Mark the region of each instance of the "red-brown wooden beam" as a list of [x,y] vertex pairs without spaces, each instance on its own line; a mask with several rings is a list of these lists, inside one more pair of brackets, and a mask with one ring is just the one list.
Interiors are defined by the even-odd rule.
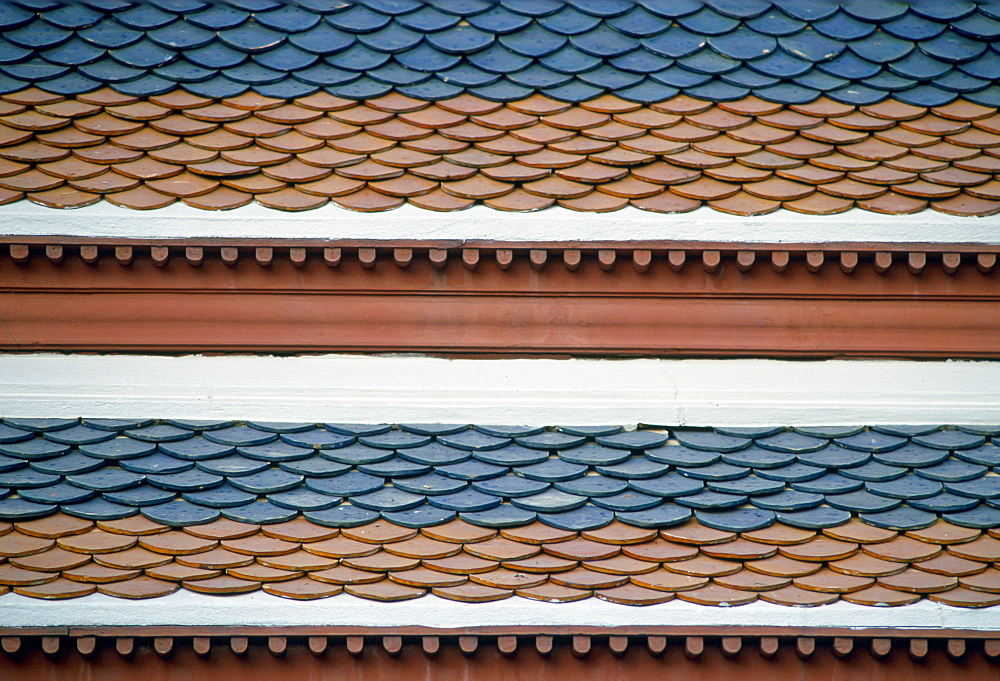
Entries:
[[614,244],[582,249],[579,244],[476,247],[338,245],[206,242],[199,244],[54,243],[0,244],[0,349],[9,351],[246,352],[421,352],[461,355],[830,356],[1000,358],[1000,274],[994,249],[968,247],[800,246],[720,248],[715,245]]

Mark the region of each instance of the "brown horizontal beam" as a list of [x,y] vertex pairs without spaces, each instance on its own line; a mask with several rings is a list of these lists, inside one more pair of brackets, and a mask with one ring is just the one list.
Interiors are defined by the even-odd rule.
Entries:
[[1000,278],[994,253],[788,250],[775,251],[608,248],[519,249],[229,246],[216,244],[176,246],[20,244],[0,248],[0,350],[178,352],[426,352],[439,354],[862,357],[1000,357]]

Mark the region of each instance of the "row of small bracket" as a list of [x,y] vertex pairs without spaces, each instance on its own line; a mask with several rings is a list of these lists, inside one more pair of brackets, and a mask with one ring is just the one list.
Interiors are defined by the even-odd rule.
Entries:
[[162,267],[179,259],[196,268],[214,256],[231,268],[250,258],[259,266],[268,267],[285,256],[294,267],[303,267],[313,260],[320,260],[330,267],[339,267],[346,257],[354,257],[365,269],[373,269],[382,260],[390,258],[397,267],[407,268],[424,253],[433,269],[444,269],[452,258],[471,271],[492,259],[499,270],[508,270],[516,258],[526,256],[532,268],[541,272],[547,265],[559,263],[569,271],[577,271],[586,259],[594,258],[601,271],[611,271],[621,262],[629,264],[639,274],[647,272],[655,259],[664,259],[671,270],[679,272],[687,266],[700,266],[707,273],[717,273],[728,259],[741,272],[748,272],[759,264],[768,265],[776,272],[784,272],[794,260],[802,260],[808,272],[817,273],[829,262],[848,275],[868,261],[878,274],[885,274],[896,264],[903,264],[912,275],[938,264],[947,274],[955,274],[963,264],[973,264],[983,275],[993,272],[997,264],[997,252],[964,253],[917,250],[904,251],[750,250],[610,248],[585,249],[573,248],[506,248],[486,249],[462,247],[458,249],[397,247],[282,247],[192,246],[74,245],[52,244],[42,245],[10,244],[7,249],[12,263],[27,264],[34,256],[43,256],[53,264],[61,264],[69,258],[77,257],[92,266],[104,258],[113,257],[121,266],[129,266],[139,258],[148,257],[155,266]]
[[[604,644],[613,655],[623,656],[630,647],[645,647],[652,656],[662,655],[670,644],[682,646],[684,655],[690,659],[697,659],[705,653],[707,645],[716,645],[723,656],[731,658],[755,648],[764,659],[775,656],[782,645],[792,645],[798,658],[807,659],[817,651],[817,638],[805,636],[789,637],[765,636],[755,637],[733,636],[705,637],[701,636],[669,637],[657,635],[641,636],[611,636],[572,635],[560,637],[546,634],[531,636],[502,635],[488,636],[470,635],[444,638],[445,645],[456,645],[463,655],[471,657],[484,645],[494,644],[503,655],[514,655],[520,647],[534,650],[542,657],[549,656],[556,645],[568,645],[576,657],[587,657],[596,645]],[[264,645],[273,656],[283,656],[288,650],[290,637],[208,636],[179,637],[167,636],[138,639],[134,637],[101,637],[84,635],[75,637],[55,636],[0,636],[0,649],[10,657],[25,651],[25,642],[35,638],[44,654],[51,656],[73,650],[85,657],[93,656],[99,648],[112,647],[120,656],[131,656],[143,642],[164,658],[172,654],[181,646],[189,644],[198,656],[207,657],[215,650],[228,650],[237,655],[246,654],[251,644]],[[915,638],[895,639],[886,637],[862,638],[843,636],[818,639],[837,657],[845,657],[856,651],[866,650],[875,659],[886,658],[894,648],[904,648],[911,659],[920,660],[926,657],[936,643],[941,643],[948,656],[956,660],[978,649],[989,659],[1000,658],[1000,639],[941,639]],[[405,644],[419,643],[421,651],[430,658],[438,654],[442,645],[442,636],[403,637],[398,635],[358,636],[341,637],[311,636],[299,638],[315,656],[324,655],[332,646],[341,645],[354,657],[380,650],[391,656],[401,655]]]

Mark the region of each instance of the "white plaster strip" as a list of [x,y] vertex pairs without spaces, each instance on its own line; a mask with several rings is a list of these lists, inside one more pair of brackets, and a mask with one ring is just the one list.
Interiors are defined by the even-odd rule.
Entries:
[[288,421],[498,423],[549,425],[621,424],[702,425],[811,425],[913,423],[1000,424],[1000,362],[972,361],[931,362],[836,360],[810,362],[748,359],[700,360],[500,359],[443,359],[419,356],[183,356],[0,354],[0,416],[41,417],[140,417]]
[[570,603],[550,604],[514,597],[498,603],[460,603],[432,596],[395,603],[374,602],[345,594],[313,601],[293,601],[262,593],[222,596],[204,595],[182,590],[170,595],[149,600],[127,601],[99,594],[63,601],[44,601],[11,593],[0,597],[0,627],[91,626],[156,626],[161,625],[273,627],[286,626],[346,626],[369,627],[420,626],[447,629],[481,626],[733,626],[934,629],[1000,630],[1000,606],[981,609],[956,608],[924,600],[908,606],[883,608],[850,604],[842,601],[814,608],[800,608],[757,602],[735,607],[713,607],[677,601],[642,607],[619,605],[594,598]]
[[342,209],[332,204],[305,212],[280,211],[254,204],[228,211],[206,211],[179,204],[151,211],[136,211],[104,202],[73,210],[55,210],[23,201],[0,208],[0,235],[95,237],[151,239],[208,238],[368,239],[544,241],[603,240],[667,240],[757,243],[882,242],[893,243],[1000,243],[1000,216],[980,218],[958,217],[927,210],[913,215],[883,215],[857,209],[830,216],[805,215],[785,210],[765,216],[739,217],[703,207],[689,213],[664,215],[629,207],[613,213],[583,213],[556,207],[533,213],[507,213],[480,206],[452,213],[429,211],[409,205],[373,215]]

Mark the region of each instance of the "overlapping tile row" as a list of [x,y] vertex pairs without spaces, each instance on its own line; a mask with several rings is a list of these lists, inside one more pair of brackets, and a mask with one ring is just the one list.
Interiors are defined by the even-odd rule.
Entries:
[[468,92],[492,101],[514,101],[538,92],[563,101],[585,101],[610,91],[636,102],[662,101],[680,92],[721,102],[753,95],[778,103],[805,103],[824,93],[849,104],[873,104],[891,93],[916,106],[944,105],[960,94],[992,107],[1000,104],[996,39],[1000,34],[1000,10],[992,2],[851,0],[844,2],[789,0],[468,0],[445,2],[368,0],[331,2],[258,0],[134,2],[123,0],[17,0],[0,4],[0,91],[14,91],[32,83],[57,94],[87,93],[109,83],[120,92],[140,96],[159,95],[179,85],[200,96],[222,98],[251,90],[283,100],[322,91],[353,99],[373,98],[393,91],[432,101]]
[[939,520],[927,528],[902,532],[875,528],[855,520],[820,532],[778,524],[760,530],[737,533],[712,529],[694,520],[661,531],[618,523],[578,533],[536,523],[514,528],[491,529],[458,520],[419,529],[380,520],[351,528],[331,528],[301,519],[266,525],[221,520],[177,530],[141,517],[95,522],[59,513],[46,518],[0,525],[0,590],[43,599],[66,599],[97,593],[128,599],[156,598],[184,589],[202,594],[240,594],[260,590],[277,596],[305,601],[344,593],[379,601],[407,600],[430,594],[455,601],[486,602],[516,596],[546,602],[569,602],[594,597],[624,605],[649,605],[677,599],[702,605],[735,606],[759,600],[789,606],[819,606],[839,601],[871,606],[904,606],[926,598],[955,607],[984,607],[1000,604],[1000,532],[965,528]]
[[329,527],[355,527],[382,519],[406,527],[431,527],[456,519],[489,528],[515,527],[537,522],[566,531],[595,530],[616,520],[635,527],[664,528],[695,519],[724,533],[760,530],[777,522],[809,530],[838,527],[856,517],[869,526],[898,531],[931,527],[939,519],[978,530],[1000,527],[1000,428],[911,426],[804,428],[650,429],[626,431],[619,427],[540,428],[515,426],[306,424],[84,419],[6,419],[0,426],[0,520],[15,521],[46,517],[58,511],[97,522],[140,516],[173,527],[195,526],[224,518],[238,522],[269,524],[302,518]]
[[910,214],[930,208],[953,215],[991,215],[1000,211],[1000,117],[995,109],[964,100],[927,108],[892,100],[857,107],[824,97],[806,104],[778,105],[753,96],[718,104],[682,95],[645,106],[609,94],[577,105],[538,95],[504,104],[465,94],[435,103],[394,93],[360,102],[320,92],[289,101],[251,93],[215,100],[178,90],[142,99],[106,88],[71,98],[32,89],[0,95],[0,203],[28,200],[56,208],[82,207],[102,200],[135,209],[157,209],[179,201],[201,209],[233,209],[253,202],[290,212],[332,204],[367,213],[411,204],[429,210],[454,211],[481,204],[503,211],[534,211],[557,205],[580,211],[614,211],[629,205],[656,212],[686,212],[704,205],[735,215],[760,215],[782,208],[809,214],[835,214],[855,207],[879,213]]

